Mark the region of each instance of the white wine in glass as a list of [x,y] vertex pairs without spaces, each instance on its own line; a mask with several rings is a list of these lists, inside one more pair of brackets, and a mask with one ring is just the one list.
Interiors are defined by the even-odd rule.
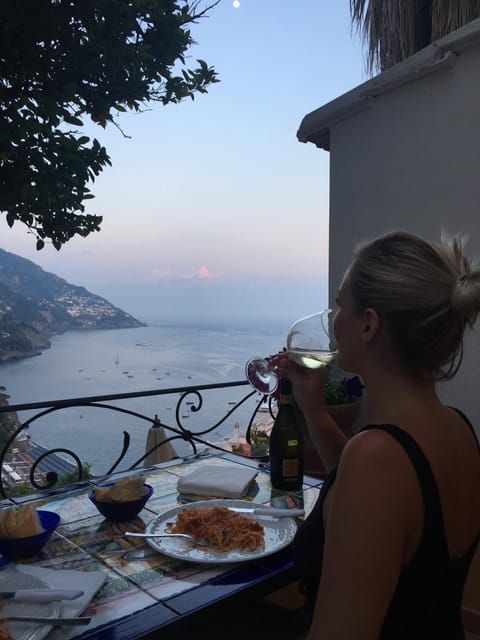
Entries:
[[298,364],[306,368],[315,369],[326,366],[332,362],[336,356],[336,351],[318,351],[306,349],[291,349],[287,354],[289,359]]
[[[286,343],[287,347],[286,354],[292,361],[307,368],[315,369],[328,365],[336,356],[336,350],[331,345],[331,336],[329,324],[331,310],[329,309],[301,318],[294,323],[289,330]],[[246,367],[246,376],[251,385],[258,391],[265,394],[273,394],[278,386],[278,375],[270,369],[268,359],[256,357],[248,360]]]

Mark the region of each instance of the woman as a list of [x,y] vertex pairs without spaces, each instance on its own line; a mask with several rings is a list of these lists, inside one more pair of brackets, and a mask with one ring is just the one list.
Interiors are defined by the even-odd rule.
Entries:
[[280,356],[274,360],[278,373],[291,379],[297,403],[302,408],[312,440],[330,473],[314,509],[298,531],[295,543],[296,558],[312,617],[309,640],[464,639],[460,616],[461,593],[480,534],[480,453],[472,427],[464,415],[440,402],[435,389],[435,381],[453,377],[461,361],[464,328],[474,323],[480,307],[480,271],[472,269],[462,252],[462,243],[459,239],[437,245],[405,232],[393,232],[358,249],[338,291],[337,310],[333,324],[340,368],[360,374],[365,385],[367,426],[348,442],[330,417],[323,402],[325,370],[309,371]]

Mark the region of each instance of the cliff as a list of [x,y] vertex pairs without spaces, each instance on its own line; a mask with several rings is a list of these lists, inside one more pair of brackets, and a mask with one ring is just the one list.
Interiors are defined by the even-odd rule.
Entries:
[[83,287],[70,284],[54,274],[46,272],[36,264],[15,254],[0,249],[0,362],[39,354],[41,349],[50,347],[50,336],[70,330],[129,328],[143,326],[142,322],[115,306],[103,298],[90,292]]

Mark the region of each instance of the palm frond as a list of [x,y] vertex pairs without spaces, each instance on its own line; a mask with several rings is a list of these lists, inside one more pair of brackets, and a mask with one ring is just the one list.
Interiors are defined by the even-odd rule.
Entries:
[[431,42],[457,29],[471,21],[480,17],[480,0],[350,0],[350,9],[352,24],[359,32],[366,47],[366,64],[369,72],[382,71],[410,56]]
[[480,17],[480,0],[432,0],[432,40],[435,40],[443,36]]
[[350,7],[352,22],[357,28],[367,47],[366,57],[367,67],[370,72],[377,70],[381,71],[399,62],[415,52],[415,22],[417,6],[417,0],[356,0],[350,0]]

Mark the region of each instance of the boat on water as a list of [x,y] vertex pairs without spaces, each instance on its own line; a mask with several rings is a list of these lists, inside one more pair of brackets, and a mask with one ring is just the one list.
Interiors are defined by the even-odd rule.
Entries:
[[140,342],[135,344],[137,345],[135,346],[144,347],[149,346],[148,343],[144,342]]

